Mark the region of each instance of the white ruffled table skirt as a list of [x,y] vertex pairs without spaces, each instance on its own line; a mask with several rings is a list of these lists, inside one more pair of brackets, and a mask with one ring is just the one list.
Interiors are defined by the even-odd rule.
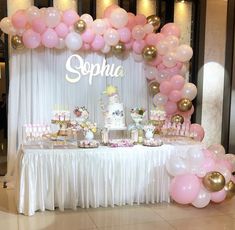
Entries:
[[35,149],[25,148],[21,150],[19,160],[17,193],[18,201],[18,212],[27,215],[33,215],[35,211],[54,210],[56,206],[61,210],[68,209],[75,209],[78,207],[87,208],[91,207],[95,208],[100,206],[104,207],[118,205],[147,203],[166,202],[170,202],[169,191],[170,177],[165,168],[165,163],[171,154],[179,154],[185,155],[190,148],[201,148],[200,144],[197,145],[164,145],[160,147],[146,147],[138,145],[133,147],[119,148],[100,147],[96,149]]

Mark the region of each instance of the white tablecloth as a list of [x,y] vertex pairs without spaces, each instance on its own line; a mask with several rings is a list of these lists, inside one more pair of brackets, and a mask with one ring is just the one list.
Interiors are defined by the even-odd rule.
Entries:
[[96,149],[41,149],[25,148],[21,150],[19,159],[17,195],[18,195],[18,212],[27,215],[33,215],[37,210],[44,211],[45,209],[54,210],[57,206],[61,211],[66,208],[75,209],[78,207],[86,208],[103,206],[104,207],[118,205],[162,202],[164,201],[169,202],[169,188],[170,178],[165,169],[165,163],[171,154],[178,154],[182,155],[186,154],[189,148],[203,148],[200,144],[196,145],[164,145],[160,147],[146,147],[138,145],[133,147],[119,148],[100,147]]

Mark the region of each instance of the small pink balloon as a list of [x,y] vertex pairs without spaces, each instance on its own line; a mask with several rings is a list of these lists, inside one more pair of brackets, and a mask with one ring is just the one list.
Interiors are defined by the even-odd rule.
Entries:
[[133,44],[133,40],[132,39],[127,43],[125,44],[126,50],[128,50],[132,49]]
[[231,163],[228,161],[224,159],[222,159],[217,162],[221,167],[225,167],[226,168],[231,172],[232,172],[233,167]]
[[71,9],[64,11],[63,14],[62,19],[64,23],[68,26],[70,26],[74,24],[79,18],[79,17],[76,11]]
[[166,95],[167,95],[171,92],[172,88],[172,86],[171,82],[167,81],[163,81],[163,83],[162,81],[159,88],[160,90],[160,92]]
[[27,21],[27,16],[24,10],[19,10],[17,11],[13,14],[11,19],[12,23],[13,26],[17,29],[21,29],[26,27]]
[[177,102],[182,98],[182,94],[181,91],[177,90],[172,90],[169,94],[169,99],[173,102]]
[[39,33],[37,33],[34,31],[30,29],[28,30],[26,30],[23,34],[23,42],[25,46],[26,47],[32,49],[37,48],[40,44],[41,41],[41,37]]
[[91,46],[95,52],[96,51],[101,50],[105,45],[105,43],[104,38],[100,35],[96,35],[92,43],[91,42]]
[[81,36],[82,36],[82,38],[85,43],[92,43],[95,37],[95,32],[94,34],[93,30],[88,28],[88,29],[85,30],[85,32],[83,32]]
[[205,133],[203,127],[201,125],[197,124],[191,124],[190,128],[190,132],[193,133],[194,133],[197,135],[193,138],[198,141],[202,141],[204,137]]
[[125,43],[129,41],[131,38],[131,32],[129,28],[125,27],[118,29],[118,32],[120,36],[120,41]]
[[165,108],[164,106],[167,115],[171,115],[175,113],[177,110],[177,104],[175,102],[169,101],[165,104]]
[[45,47],[50,48],[51,48],[55,47],[58,43],[58,38],[57,34],[53,29],[49,28],[43,33],[42,38],[42,43]]
[[204,173],[210,172],[215,170],[215,168],[216,164],[214,159],[210,157],[206,157],[204,160],[203,164],[202,165],[202,170],[206,172]]
[[32,23],[32,29],[36,32],[41,34],[46,30],[46,26],[45,21],[41,18],[37,18],[33,20]]
[[59,37],[64,38],[66,37],[69,31],[68,26],[64,23],[62,22],[58,24],[55,29],[56,32]]
[[226,192],[225,189],[223,189],[217,192],[212,192],[211,195],[211,201],[216,202],[214,203],[219,203],[225,200],[226,196]]
[[137,14],[135,17],[135,21],[136,25],[145,25],[147,23],[147,19],[146,19],[145,15],[141,14]]
[[202,151],[203,151],[204,156],[210,158],[214,159],[215,156],[213,152],[207,149],[203,149]]
[[180,75],[174,75],[170,80],[172,84],[172,88],[176,90],[181,90],[183,88],[185,81],[185,79]]
[[148,63],[148,64],[154,66],[158,66],[161,62],[162,64],[162,56],[161,55],[157,55],[157,56],[153,61],[149,62]]
[[173,35],[179,38],[181,33],[179,27],[174,23],[168,23],[166,24],[162,27],[161,32],[162,33],[166,36],[171,35]]
[[131,30],[133,29],[133,28],[136,24],[135,19],[135,15],[132,13],[128,12],[128,22],[126,26],[128,28]]
[[149,45],[153,45],[156,46],[159,41],[163,40],[165,36],[163,34],[159,33],[151,33],[147,35],[145,41],[146,39],[146,43]]
[[114,4],[111,5],[107,7],[106,8],[104,11],[103,18],[109,18],[111,14],[115,9],[120,8],[118,5]]
[[145,34],[145,32],[143,26],[139,25],[137,25],[133,27],[132,32],[132,37],[137,40],[142,40],[144,38]]
[[134,41],[133,44],[133,51],[138,54],[141,54],[143,49],[145,46],[146,45],[144,40],[136,40],[138,41]]
[[173,200],[174,200],[178,203],[183,204],[187,204],[191,203],[195,200],[199,193],[201,186],[200,182],[197,176],[196,176],[192,174],[187,174],[183,175],[179,175],[173,178],[172,182],[171,180],[170,190],[170,194]]

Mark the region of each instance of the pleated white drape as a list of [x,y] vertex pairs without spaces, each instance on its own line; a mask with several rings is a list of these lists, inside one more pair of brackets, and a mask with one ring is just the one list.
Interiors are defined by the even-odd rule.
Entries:
[[89,85],[88,77],[83,76],[80,81],[74,84],[68,82],[65,78],[67,72],[65,65],[68,57],[73,54],[67,50],[60,51],[53,49],[40,48],[35,50],[14,51],[11,56],[10,61],[10,76],[9,105],[8,120],[9,126],[8,130],[9,134],[8,143],[8,176],[13,175],[15,162],[17,155],[17,150],[22,139],[22,128],[24,124],[33,123],[39,123],[50,124],[51,112],[57,107],[68,109],[72,111],[75,106],[85,106],[90,113],[90,120],[97,122],[98,126],[102,127],[103,123],[103,115],[100,108],[100,99],[103,91],[108,84],[112,84],[118,87],[121,100],[124,103],[126,111],[126,120],[128,124],[131,120],[129,112],[130,108],[141,106],[148,109],[148,97],[146,81],[144,76],[142,63],[136,63],[130,55],[122,59],[111,56],[106,57],[102,54],[92,53],[77,53],[84,58],[84,60],[94,64],[101,63],[105,57],[108,64],[122,65],[126,75],[122,78],[116,78],[97,76],[93,78],[92,85]]

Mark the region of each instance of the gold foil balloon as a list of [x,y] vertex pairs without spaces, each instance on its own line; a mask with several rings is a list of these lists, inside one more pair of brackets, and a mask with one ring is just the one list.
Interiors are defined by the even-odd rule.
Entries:
[[185,112],[189,111],[192,107],[192,103],[189,99],[185,98],[181,99],[179,102],[178,100],[177,106],[179,111],[184,112]]
[[151,83],[150,81],[149,87],[149,91],[151,95],[152,96],[153,96],[160,92],[159,88],[160,84],[158,82],[154,81],[152,81]]
[[118,44],[112,47],[112,50],[115,55],[119,55],[124,53],[125,51],[125,44],[121,42],[118,43]]
[[147,45],[144,49],[143,48],[142,55],[145,61],[151,61],[155,59],[157,55],[157,51],[156,47],[151,45]]
[[13,35],[15,36],[12,36],[11,40],[11,44],[14,49],[19,50],[24,48],[24,45],[21,37],[17,35]]
[[159,28],[161,24],[161,21],[159,17],[155,15],[151,15],[147,17],[147,21],[149,25],[150,23],[154,28],[155,33]]
[[74,28],[75,32],[79,33],[83,33],[85,31],[86,27],[86,22],[84,20],[80,19],[76,22],[75,21]]
[[235,194],[235,183],[234,182],[230,180],[225,186],[224,189],[225,187],[226,194],[227,192],[226,198],[230,198],[229,199],[233,197]]
[[179,123],[183,124],[184,122],[184,117],[183,116],[179,114],[176,114],[171,117],[171,122],[174,123],[179,124]]
[[211,171],[213,172],[208,172],[205,176],[202,181],[204,186],[208,191],[215,192],[219,191],[223,189],[225,185],[225,179],[223,175],[219,172],[215,171]]

